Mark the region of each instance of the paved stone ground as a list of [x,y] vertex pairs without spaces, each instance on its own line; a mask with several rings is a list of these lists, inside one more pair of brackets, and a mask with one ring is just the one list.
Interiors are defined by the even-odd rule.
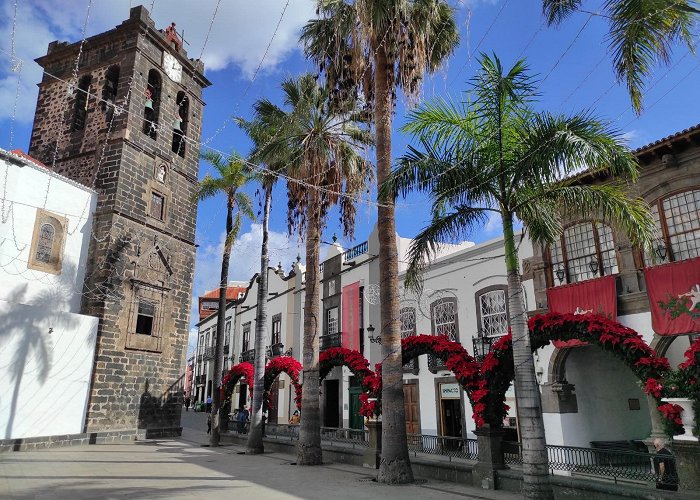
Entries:
[[409,486],[386,486],[371,482],[372,471],[339,463],[307,468],[291,466],[292,456],[273,453],[256,456],[239,455],[241,448],[232,445],[211,449],[200,445],[207,442],[205,413],[183,412],[183,437],[176,440],[153,440],[129,444],[96,445],[27,452],[13,452],[0,455],[0,498],[26,499],[105,499],[202,498],[206,495],[228,498],[265,500],[272,499],[371,499],[375,498],[400,499],[445,499],[454,498],[499,499],[520,498],[519,495],[503,492],[493,492],[435,481]]

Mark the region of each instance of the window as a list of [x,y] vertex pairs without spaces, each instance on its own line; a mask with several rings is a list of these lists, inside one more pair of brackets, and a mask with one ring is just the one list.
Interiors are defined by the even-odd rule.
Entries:
[[189,101],[184,91],[179,91],[176,97],[176,108],[173,119],[172,151],[184,158],[185,154],[186,141],[185,138],[187,133],[189,109]]
[[338,308],[334,307],[327,310],[327,326],[326,330],[328,335],[333,335],[338,333]]
[[498,337],[508,333],[508,300],[506,287],[499,287],[494,289],[477,292],[477,309],[479,316],[479,337]]
[[148,74],[148,79],[144,94],[144,119],[143,132],[148,136],[153,139],[157,138],[161,91],[161,76],[155,69],[151,69]]
[[33,233],[29,260],[26,266],[30,269],[41,271],[54,274],[59,274],[62,266],[63,248],[65,233],[66,219],[42,209],[37,209]]
[[73,119],[73,130],[84,130],[89,102],[89,94],[92,77],[91,75],[85,75],[80,80],[76,92],[75,105]]
[[552,278],[554,283],[573,283],[599,277],[618,273],[618,266],[612,230],[609,226],[600,222],[581,222],[566,228],[559,242],[555,242],[550,249],[551,266],[553,274]]
[[403,339],[416,334],[416,312],[415,308],[411,307],[405,307],[400,309],[400,326],[401,338]]
[[446,335],[451,341],[458,341],[457,301],[453,298],[444,298],[436,301],[431,304],[431,316],[433,327],[433,335]]
[[249,349],[250,338],[251,326],[251,322],[247,322],[249,323],[244,324],[242,328],[242,346],[241,348],[242,352],[248,351]]
[[165,197],[157,192],[151,192],[150,216],[161,221],[165,220]]
[[210,337],[209,328],[206,332],[205,339],[205,341],[204,345],[206,349],[207,346],[208,348],[210,344],[210,340],[209,342]]
[[700,189],[693,189],[671,195],[652,204],[652,213],[655,219],[657,229],[662,238],[655,244],[656,255],[655,259],[645,256],[646,265],[650,265],[654,262],[670,262],[684,260],[700,256]]
[[281,314],[275,314],[272,319],[272,333],[271,344],[273,345],[281,343],[281,324],[282,326]]
[[138,310],[135,333],[143,335],[152,335],[153,331],[155,311],[155,305],[146,301],[139,301],[138,306]]
[[333,279],[328,282],[328,296],[330,296],[335,295],[336,291],[336,284],[335,279]]
[[107,71],[105,77],[105,81],[103,86],[102,97],[103,102],[101,104],[103,111],[108,112],[108,119],[111,119],[115,107],[109,104],[115,104],[117,95],[118,83],[120,74],[120,70],[118,66],[112,66]]
[[54,243],[56,230],[50,222],[46,222],[41,225],[39,232],[39,238],[36,251],[35,259],[40,262],[49,263],[51,258],[51,253]]
[[230,343],[230,341],[231,321],[227,321],[225,327],[225,340],[224,345],[228,346]]
[[202,302],[202,309],[205,310],[218,310],[218,299],[217,301],[211,300],[207,300]]

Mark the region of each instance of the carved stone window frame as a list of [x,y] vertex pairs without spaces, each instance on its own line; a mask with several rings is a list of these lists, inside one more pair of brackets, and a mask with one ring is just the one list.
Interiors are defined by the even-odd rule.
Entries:
[[[164,307],[167,291],[163,288],[142,283],[134,283],[132,291],[132,299],[129,304],[128,325],[126,349],[152,352],[159,353],[163,352],[164,338],[164,332],[163,328],[165,307]],[[139,304],[142,302],[148,302],[153,305],[153,321],[151,335],[137,334],[136,329],[139,311]]]
[[[28,261],[27,265],[28,269],[44,272],[57,275],[61,273],[66,235],[66,231],[68,222],[66,218],[49,211],[39,208],[37,208]],[[41,228],[46,223],[51,224],[55,229],[50,255],[49,262],[45,262],[36,258],[39,243]]]

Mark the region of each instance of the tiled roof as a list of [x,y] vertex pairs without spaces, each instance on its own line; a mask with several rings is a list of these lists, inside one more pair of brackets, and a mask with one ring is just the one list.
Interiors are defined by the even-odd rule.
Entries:
[[659,145],[663,143],[680,137],[689,133],[694,132],[700,130],[700,124],[698,124],[660,139],[638,148],[633,151],[634,154],[639,154],[644,152],[647,150]]

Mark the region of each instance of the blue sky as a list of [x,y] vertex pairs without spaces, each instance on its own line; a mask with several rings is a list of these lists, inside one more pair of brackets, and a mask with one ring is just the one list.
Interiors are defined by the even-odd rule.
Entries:
[[[541,78],[539,109],[566,113],[586,109],[611,121],[625,134],[631,147],[638,147],[698,123],[698,59],[682,46],[676,46],[671,65],[657,67],[648,82],[644,113],[638,117],[633,113],[625,88],[615,82],[607,47],[605,18],[577,13],[558,28],[544,27],[539,0],[450,0],[457,10],[461,44],[442,70],[425,80],[424,100],[439,96],[460,99],[477,67],[478,52],[495,52],[508,68],[520,57],[525,57],[532,71]],[[312,0],[290,0],[282,17],[285,0],[223,1],[214,19],[216,1],[152,0],[144,4],[150,9],[158,27],[164,28],[173,20],[180,31],[184,28],[189,58],[203,56],[212,86],[203,92],[207,106],[204,113],[203,138],[207,146],[226,152],[234,150],[246,155],[250,146],[245,137],[229,119],[231,115],[249,117],[252,103],[263,96],[279,102],[281,80],[315,69],[304,59],[297,43],[298,29],[315,13]],[[7,52],[11,52],[14,2],[6,0],[0,7],[0,123],[0,148],[28,147],[40,69],[32,60],[44,54],[49,40],[80,40],[89,1],[85,0],[20,0],[14,38],[16,54],[23,62],[19,87],[16,73],[11,72]],[[223,236],[224,200],[216,198],[199,206],[197,240],[199,247],[194,291],[196,295],[216,286],[219,250]],[[296,237],[286,238],[286,187],[281,183],[274,192],[272,226],[273,263],[282,260],[285,270],[304,246]],[[258,267],[259,226],[246,225],[232,258],[231,279],[247,280]],[[90,8],[86,31],[88,36],[110,28],[128,17],[129,0],[96,0]],[[426,201],[415,196],[401,201],[397,209],[397,229],[402,236],[412,237],[428,219]],[[376,220],[376,207],[369,202],[359,207],[355,242],[345,242],[346,247],[365,240]],[[501,227],[496,222],[470,236],[476,242],[496,236]],[[393,135],[394,156],[404,152],[408,139],[397,131]],[[329,216],[325,239],[340,231],[336,212]],[[406,107],[401,99],[396,110],[395,130],[403,123]],[[594,13],[602,2],[583,2],[586,8]],[[201,164],[200,177],[209,171],[207,164]],[[210,23],[212,27],[206,47],[202,50]]]

